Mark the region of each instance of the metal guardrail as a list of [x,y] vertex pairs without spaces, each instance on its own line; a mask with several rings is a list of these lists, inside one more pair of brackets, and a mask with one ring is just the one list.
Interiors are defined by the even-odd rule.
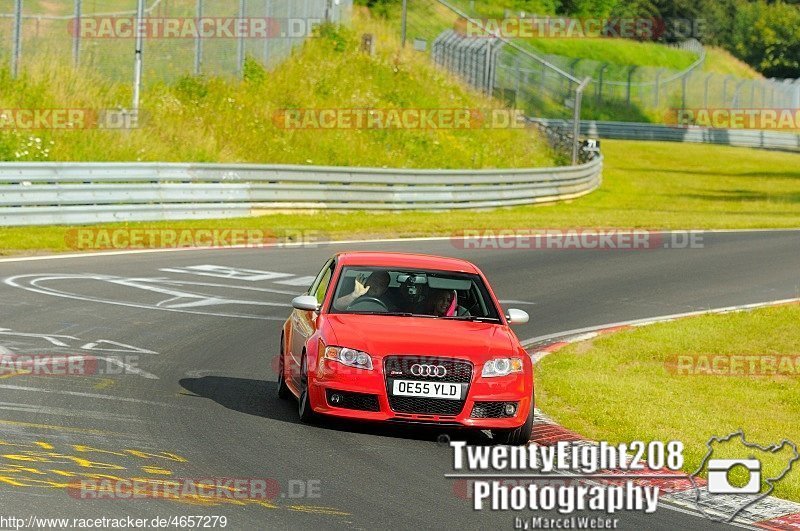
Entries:
[[[692,126],[686,127],[644,123],[596,121],[583,120],[581,124],[581,133],[587,137],[629,140],[648,140],[715,144],[787,151],[800,152],[800,134],[786,133],[774,131],[739,129],[721,129]],[[548,127],[563,128],[571,127],[571,123],[561,120],[530,118],[531,121]]]
[[336,167],[159,163],[0,163],[0,226],[46,225],[239,217],[258,214],[270,210],[313,209],[382,210],[434,210],[502,207],[574,198],[591,192],[600,185],[603,159],[599,157],[583,165],[551,168],[486,170],[413,170]]

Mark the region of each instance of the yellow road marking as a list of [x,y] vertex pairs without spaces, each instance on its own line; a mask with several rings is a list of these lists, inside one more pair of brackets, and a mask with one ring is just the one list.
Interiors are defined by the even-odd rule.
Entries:
[[169,452],[151,453],[130,449],[125,449],[124,452],[128,453],[133,456],[142,458],[146,459],[153,458],[161,458],[183,463],[189,462],[188,460],[182,457],[175,454]]
[[[114,486],[115,482],[124,484],[140,482],[156,485],[181,487],[182,483],[176,479],[164,476],[173,476],[173,471],[157,465],[144,465],[137,467],[144,473],[162,476],[161,478],[143,477],[122,478],[102,471],[129,470],[126,466],[102,462],[91,461],[82,457],[57,453],[53,444],[41,440],[23,445],[10,443],[0,440],[0,446],[35,448],[40,451],[19,450],[15,453],[0,454],[0,458],[23,463],[0,463],[0,485],[35,488],[78,489],[81,496],[96,498],[114,497],[120,495]],[[209,484],[202,480],[192,480],[189,492],[183,490],[175,496],[168,491],[154,490],[153,497],[199,506],[236,505],[240,506],[255,505],[268,509],[280,509],[331,516],[347,516],[351,514],[332,507],[301,505],[280,506],[269,500],[237,497],[247,493],[233,486]],[[77,452],[104,454],[107,458],[111,456],[147,459],[165,459],[182,463],[188,463],[187,458],[168,452],[147,452],[133,449],[107,450],[80,444],[69,444]],[[6,420],[0,420],[0,424],[96,434],[107,434],[100,431]],[[45,471],[32,467],[31,463],[69,463],[80,468],[79,472],[56,467],[43,469],[57,477],[49,480]],[[229,491],[231,495],[217,494],[206,495],[202,489],[208,487]]]
[[93,386],[93,389],[97,390],[101,389],[105,389],[114,385],[115,384],[115,380],[107,378],[105,378]]
[[329,507],[312,506],[300,505],[292,505],[287,507],[287,509],[300,512],[306,512],[310,513],[323,514],[343,516],[349,516],[350,513],[345,512]]
[[172,475],[172,471],[160,467],[154,466],[141,466],[141,470],[147,473],[157,475]]
[[29,370],[30,371],[15,371],[0,375],[0,379],[5,379],[17,376],[25,375],[29,375],[33,372]]

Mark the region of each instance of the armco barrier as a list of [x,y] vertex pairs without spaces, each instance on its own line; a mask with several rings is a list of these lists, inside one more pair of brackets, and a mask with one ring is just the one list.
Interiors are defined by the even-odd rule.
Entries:
[[[800,134],[760,130],[736,129],[719,129],[691,126],[685,127],[643,123],[599,121],[581,121],[581,133],[592,138],[601,138],[631,140],[646,140],[703,143],[800,152]],[[572,127],[571,123],[559,120],[532,118],[529,120],[551,127]]]
[[271,210],[315,209],[382,210],[433,210],[501,207],[573,198],[594,191],[601,183],[602,156],[582,165],[552,168],[485,170],[413,170],[336,167],[159,163],[0,163],[0,226],[103,223],[107,222],[221,218],[249,216]]

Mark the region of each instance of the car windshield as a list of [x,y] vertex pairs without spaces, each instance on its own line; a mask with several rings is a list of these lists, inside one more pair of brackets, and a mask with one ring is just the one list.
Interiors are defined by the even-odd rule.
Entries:
[[381,268],[377,267],[345,267],[337,284],[330,313],[372,314],[425,317],[460,320],[499,321],[498,313],[485,285],[479,275],[431,270]]

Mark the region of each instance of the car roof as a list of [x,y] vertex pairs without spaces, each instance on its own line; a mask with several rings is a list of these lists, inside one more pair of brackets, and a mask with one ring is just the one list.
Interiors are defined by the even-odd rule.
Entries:
[[462,272],[477,274],[479,271],[477,267],[468,261],[456,258],[419,254],[392,252],[344,252],[336,255],[339,263],[345,266],[367,266],[409,268],[414,268]]

